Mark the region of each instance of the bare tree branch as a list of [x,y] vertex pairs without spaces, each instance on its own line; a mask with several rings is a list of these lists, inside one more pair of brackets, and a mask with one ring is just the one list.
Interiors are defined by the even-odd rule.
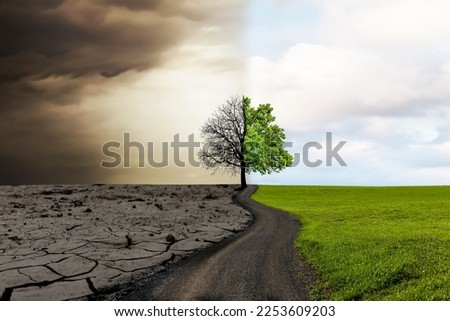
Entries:
[[241,165],[244,156],[242,152],[242,145],[244,141],[244,131],[245,127],[244,120],[244,109],[241,97],[236,96],[229,99],[225,104],[221,105],[213,115],[201,128],[201,134],[207,143],[205,147],[200,151],[199,156],[202,163],[206,168],[217,170],[221,169],[230,172],[234,174],[239,172],[242,166]]

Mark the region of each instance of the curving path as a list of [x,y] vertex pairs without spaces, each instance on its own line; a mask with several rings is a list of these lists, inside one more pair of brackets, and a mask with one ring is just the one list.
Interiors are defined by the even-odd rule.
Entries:
[[296,219],[284,212],[265,206],[250,199],[250,195],[256,191],[257,186],[249,186],[245,191],[241,192],[235,201],[248,210],[254,215],[254,223],[243,232],[214,246],[194,254],[167,272],[156,275],[126,291],[115,295],[115,300],[267,300],[296,300],[300,301],[307,300],[309,288],[313,280],[313,274],[311,268],[297,259],[292,245],[299,231],[299,224]]

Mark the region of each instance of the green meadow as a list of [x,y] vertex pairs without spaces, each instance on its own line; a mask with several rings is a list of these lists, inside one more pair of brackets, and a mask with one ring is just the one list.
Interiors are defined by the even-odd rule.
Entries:
[[345,300],[450,300],[450,186],[433,187],[364,187],[275,186],[260,186],[252,198],[266,205],[287,211],[298,218],[302,227],[295,244],[301,256],[315,268],[318,278],[317,287],[312,294],[314,299]]

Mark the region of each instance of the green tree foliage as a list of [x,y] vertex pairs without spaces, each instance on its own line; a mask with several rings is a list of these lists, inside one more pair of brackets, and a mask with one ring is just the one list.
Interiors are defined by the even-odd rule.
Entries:
[[200,151],[199,156],[202,163],[206,168],[214,170],[226,170],[233,174],[241,174],[241,188],[246,188],[246,173],[257,172],[263,174],[268,174],[281,171],[292,164],[293,158],[283,147],[283,142],[286,137],[282,128],[275,124],[275,118],[272,114],[273,109],[270,104],[261,104],[257,107],[252,107],[250,97],[232,97],[215,112],[201,128],[201,133],[206,142],[206,146]]
[[293,158],[283,147],[283,143],[286,137],[283,129],[274,123],[275,118],[272,114],[273,109],[270,104],[261,104],[256,108],[251,107],[251,100],[247,97],[243,97],[243,104],[245,115],[246,134],[245,137],[244,154],[246,166],[246,173],[257,172],[264,174],[270,174],[274,172],[279,172],[292,164]]

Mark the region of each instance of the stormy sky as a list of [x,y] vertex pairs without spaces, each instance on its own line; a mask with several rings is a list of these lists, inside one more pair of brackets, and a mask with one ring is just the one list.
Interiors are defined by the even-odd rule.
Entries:
[[[102,169],[99,165],[102,159],[101,146],[106,141],[120,138],[124,131],[147,142],[165,140],[179,131],[176,118],[165,117],[156,123],[160,111],[169,109],[161,102],[170,99],[174,105],[172,112],[189,107],[179,105],[179,99],[172,100],[169,96],[177,96],[184,101],[186,75],[221,73],[215,66],[216,60],[221,60],[223,69],[227,66],[226,58],[205,55],[230,42],[240,21],[239,4],[232,1],[120,0],[0,0],[0,136],[0,184],[13,184],[131,182],[138,177],[141,182],[167,182],[176,170],[110,170]],[[158,128],[172,126],[166,137],[162,137]],[[188,64],[192,69],[180,75]],[[196,65],[205,65],[208,67],[197,69]],[[191,132],[198,130],[194,125]],[[188,108],[202,108],[193,105]]]

